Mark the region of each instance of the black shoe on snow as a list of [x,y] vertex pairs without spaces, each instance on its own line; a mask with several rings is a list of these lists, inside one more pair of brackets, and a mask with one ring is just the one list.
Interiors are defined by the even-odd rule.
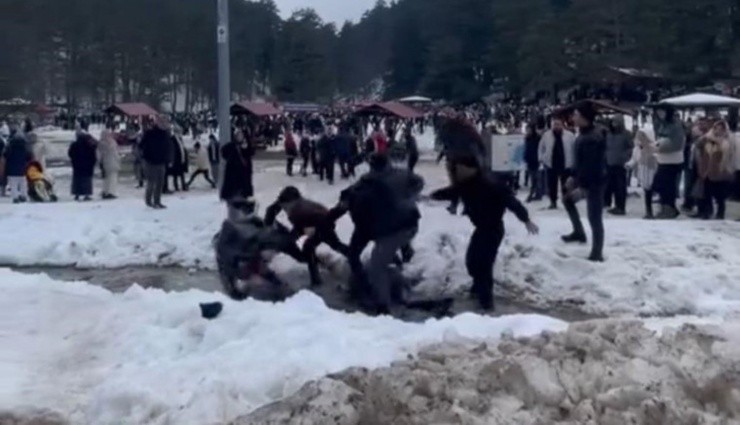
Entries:
[[595,262],[603,263],[605,261],[602,255],[595,255],[593,254],[588,257],[588,261]]
[[561,237],[562,241],[566,243],[579,243],[583,244],[587,243],[587,238],[585,235],[581,234],[573,233],[574,234],[566,235]]
[[609,210],[608,209],[608,213],[612,215],[619,216],[625,216],[626,214],[625,210],[617,208],[614,208]]

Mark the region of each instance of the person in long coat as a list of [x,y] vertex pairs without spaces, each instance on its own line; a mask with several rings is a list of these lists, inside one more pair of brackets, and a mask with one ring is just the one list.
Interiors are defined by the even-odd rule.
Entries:
[[252,159],[254,152],[252,145],[241,130],[236,130],[231,142],[225,144],[222,148],[221,157],[225,163],[224,172],[224,177],[220,194],[221,199],[227,202],[235,198],[251,198],[254,194],[252,179],[253,168]]
[[80,201],[81,196],[86,201],[90,201],[93,191],[93,180],[94,172],[97,161],[97,142],[90,134],[83,130],[78,130],[76,141],[72,143],[69,149],[68,154],[72,164],[73,173],[71,193],[75,197],[75,201]]
[[101,139],[98,148],[98,153],[100,162],[105,173],[104,180],[104,184],[102,194],[102,199],[116,199],[118,179],[121,165],[120,155],[117,142],[113,133],[110,129],[106,129],[101,134]]
[[[179,191],[181,185],[183,191],[187,191],[188,189],[186,184],[185,177],[188,172],[189,164],[188,152],[184,145],[182,134],[182,130],[178,127],[176,127],[173,136],[171,137],[172,145],[172,155],[170,164],[167,170],[167,176],[173,178],[174,191]],[[164,190],[164,194],[169,192],[167,180],[166,178]]]

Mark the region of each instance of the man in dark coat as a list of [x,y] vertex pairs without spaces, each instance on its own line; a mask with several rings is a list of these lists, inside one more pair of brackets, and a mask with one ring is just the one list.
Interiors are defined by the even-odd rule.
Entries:
[[299,151],[302,159],[301,172],[300,170],[302,176],[305,177],[307,176],[307,172],[312,149],[311,145],[311,141],[307,134],[302,134],[299,145]]
[[161,202],[161,197],[164,187],[166,175],[166,167],[170,163],[172,155],[172,146],[169,123],[164,116],[159,116],[154,126],[144,133],[140,144],[140,148],[145,169],[146,181],[145,202],[148,207],[158,209],[162,209],[166,208]]
[[319,159],[319,178],[323,181],[325,177],[326,179],[331,186],[334,182],[334,175],[336,160],[335,137],[334,135],[327,133],[322,135],[317,144],[317,148]]
[[284,189],[273,204],[268,208],[265,217],[265,223],[269,226],[273,224],[277,216],[281,211],[285,211],[286,215],[293,226],[292,232],[296,238],[308,233],[308,237],[303,246],[303,253],[308,264],[312,286],[321,286],[321,281],[316,254],[316,249],[320,244],[324,243],[337,252],[348,258],[350,249],[340,241],[335,231],[335,224],[327,220],[329,210],[319,203],[303,198],[299,190],[292,186]]
[[340,127],[339,134],[335,138],[335,146],[337,158],[339,165],[342,179],[346,179],[349,177],[350,173],[351,164],[353,160],[352,153],[352,144],[356,144],[354,138],[349,131],[349,127],[345,124]]
[[97,161],[97,141],[89,134],[83,130],[78,130],[76,141],[71,144],[68,153],[71,162],[73,174],[71,192],[77,202],[82,196],[85,201],[90,201],[93,191],[93,180],[94,172]]
[[527,210],[517,199],[509,187],[496,181],[488,171],[483,169],[478,159],[474,156],[459,156],[450,161],[449,167],[454,178],[450,187],[436,191],[431,195],[432,199],[448,201],[458,199],[462,201],[467,215],[475,228],[469,244],[466,259],[467,270],[473,281],[471,292],[478,300],[484,310],[494,310],[493,289],[493,268],[499,248],[505,234],[503,217],[506,210],[512,211],[527,228],[530,233],[537,234],[538,227],[531,221]]
[[[393,169],[386,155],[372,155],[370,162],[371,171],[350,187],[341,193],[339,204],[330,211],[329,219],[332,223],[348,212],[355,225],[355,229],[350,241],[348,258],[353,274],[354,284],[352,288],[355,297],[369,308],[381,314],[388,313],[392,305],[393,284],[390,274],[389,266],[396,261],[396,255],[402,249],[408,249],[418,230],[418,223],[421,217],[416,203],[417,198],[424,186],[424,182],[422,178],[405,170]],[[366,276],[360,260],[361,254],[370,242],[375,242]]]
[[221,155],[225,163],[224,178],[222,184],[220,196],[222,200],[227,201],[236,198],[249,198],[254,195],[253,180],[252,181],[253,165],[252,160],[254,153],[253,146],[247,139],[241,130],[236,130],[233,138],[231,142],[223,145]]
[[625,127],[624,120],[622,117],[615,117],[612,121],[606,140],[607,182],[605,192],[605,202],[607,207],[611,206],[614,200],[614,208],[609,210],[610,214],[621,216],[626,215],[626,206],[628,181],[626,165],[632,157],[634,147],[633,136]]
[[606,179],[606,142],[604,129],[594,126],[594,120],[597,114],[589,103],[583,103],[577,107],[573,115],[574,122],[579,128],[579,135],[575,143],[575,163],[574,176],[568,179],[566,183],[567,194],[564,203],[573,227],[572,234],[562,237],[563,241],[567,243],[586,243],[587,239],[576,205],[577,201],[585,197],[587,202],[588,219],[592,229],[592,249],[589,261],[603,262],[604,232],[603,216],[604,194]]
[[405,145],[407,156],[407,165],[408,171],[413,173],[416,165],[419,159],[419,151],[417,142],[416,138],[412,135],[412,126],[408,125],[404,130],[403,138]]
[[168,179],[166,179],[163,193],[169,193],[169,187],[168,180],[170,176],[173,180],[173,187],[174,191],[179,191],[181,185],[184,192],[188,190],[185,180],[185,177],[189,170],[189,155],[182,138],[181,131],[179,128],[174,128],[174,134],[170,137],[171,145],[172,159],[169,164],[167,170]]
[[13,203],[19,203],[26,202],[27,186],[25,175],[27,165],[32,158],[32,154],[28,149],[27,144],[22,132],[18,127],[18,123],[11,123],[10,138],[9,136],[8,145],[4,152],[5,166],[5,174],[8,179],[9,196],[12,198]]
[[524,158],[529,176],[531,185],[530,192],[526,202],[540,201],[543,196],[543,183],[541,176],[539,154],[539,145],[541,137],[537,132],[533,124],[528,124],[525,136],[525,149]]

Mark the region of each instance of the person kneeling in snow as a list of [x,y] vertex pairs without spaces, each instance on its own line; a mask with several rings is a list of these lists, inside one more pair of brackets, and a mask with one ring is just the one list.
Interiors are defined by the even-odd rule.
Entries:
[[[305,262],[305,258],[296,244],[296,238],[286,228],[279,226],[268,226],[257,214],[257,205],[253,198],[235,200],[230,203],[229,216],[223,224],[220,232],[214,237],[213,242],[221,281],[225,291],[232,299],[245,300],[250,294],[250,288],[254,281],[260,279],[272,284],[276,290],[284,288],[284,284],[269,267],[270,260],[278,253],[285,253],[300,262]],[[247,286],[240,286],[243,282]]]
[[58,198],[54,193],[52,182],[44,175],[42,164],[38,161],[34,160],[29,163],[26,169],[26,178],[28,186],[28,191],[29,199],[34,202],[57,202]]
[[507,209],[515,213],[518,219],[525,224],[530,234],[538,234],[538,228],[531,220],[526,209],[507,186],[495,181],[482,167],[479,160],[473,156],[448,159],[453,185],[447,188],[439,190],[431,194],[432,199],[443,201],[461,200],[464,205],[465,213],[476,228],[470,240],[466,258],[467,271],[473,279],[472,294],[476,296],[482,308],[486,310],[494,310],[493,289],[493,268],[499,247],[505,234],[503,215]]

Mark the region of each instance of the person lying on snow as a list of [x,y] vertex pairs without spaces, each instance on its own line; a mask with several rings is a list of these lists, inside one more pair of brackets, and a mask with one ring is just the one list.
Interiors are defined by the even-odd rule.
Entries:
[[452,186],[431,193],[431,199],[445,201],[461,200],[466,214],[475,228],[469,243],[466,259],[466,267],[473,280],[471,294],[475,296],[484,310],[494,310],[493,289],[493,268],[499,247],[505,234],[503,217],[506,210],[511,210],[526,227],[530,234],[538,234],[538,228],[531,220],[527,210],[506,185],[498,182],[484,169],[476,156],[458,156],[454,159],[448,159],[448,169],[451,174]]
[[303,246],[303,256],[308,264],[312,287],[320,286],[322,282],[319,272],[319,262],[316,255],[316,248],[323,243],[327,244],[330,248],[346,257],[349,257],[349,247],[340,241],[335,231],[335,223],[328,220],[329,210],[321,204],[302,197],[301,193],[297,188],[289,186],[282,191],[275,202],[266,210],[265,221],[266,226],[272,226],[280,212],[284,210],[293,227],[291,235],[297,239],[304,235],[308,236]]
[[279,252],[290,256],[300,262],[306,262],[305,257],[296,244],[296,236],[280,225],[267,225],[257,214],[257,205],[253,198],[233,200],[229,209],[230,215],[224,222],[219,233],[215,235],[213,241],[221,282],[227,294],[233,299],[243,300],[249,297],[252,285],[258,280],[267,281],[277,289],[284,288],[284,284],[269,267],[269,262]]
[[45,176],[43,168],[39,161],[33,160],[27,165],[25,177],[27,181],[29,198],[34,202],[57,202],[58,200],[57,196],[55,195],[51,181]]

